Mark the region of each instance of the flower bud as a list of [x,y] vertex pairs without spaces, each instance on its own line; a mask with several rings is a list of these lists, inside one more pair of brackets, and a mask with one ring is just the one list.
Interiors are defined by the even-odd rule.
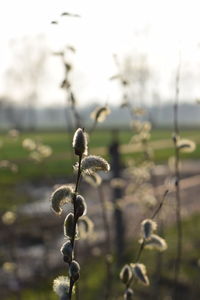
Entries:
[[79,238],[84,239],[92,237],[94,232],[94,225],[91,219],[87,216],[84,216],[79,219],[78,220],[78,234]]
[[179,141],[178,139],[177,145],[178,149],[182,151],[180,152],[185,152],[189,153],[194,151],[196,149],[196,145],[192,140],[184,139],[180,139]]
[[71,241],[69,240],[63,244],[60,250],[63,255],[63,260],[67,263],[71,262],[72,260],[72,255],[73,251],[71,243]]
[[85,215],[87,211],[87,207],[86,203],[84,199],[81,195],[77,195],[76,197],[75,204],[76,209],[75,213],[75,217],[78,218],[83,215]]
[[99,187],[97,186],[101,185],[102,180],[99,174],[98,174],[94,172],[93,172],[89,174],[84,174],[83,172],[83,177],[85,181],[89,184],[94,187]]
[[69,213],[66,217],[64,221],[64,236],[65,236],[71,239],[72,237],[73,239],[74,220],[74,215],[71,213]]
[[149,281],[148,277],[146,273],[146,268],[144,264],[137,263],[135,264],[131,264],[131,267],[136,278],[145,285],[149,285]]
[[79,129],[77,129],[74,135],[72,145],[74,149],[76,155],[81,156],[84,154],[87,155],[87,140],[86,136],[84,132],[80,127]]
[[102,171],[108,172],[110,170],[110,166],[106,160],[99,156],[91,155],[89,155],[83,159],[81,163],[81,167],[83,171],[87,171],[91,172]]
[[155,229],[156,231],[157,225],[155,221],[154,223],[154,221],[150,219],[148,219],[144,220],[141,224],[141,229],[143,238],[146,239],[150,238],[150,237],[152,234]]
[[134,293],[132,289],[130,288],[129,288],[125,291],[124,296],[124,300],[132,300],[133,298]]
[[161,251],[165,251],[167,248],[168,247],[166,241],[162,238],[159,236],[155,234],[152,234],[150,238],[149,239],[145,241],[145,248],[149,249],[153,249],[163,252]]
[[110,108],[109,110],[108,106],[101,106],[103,107],[98,107],[92,112],[90,116],[92,116],[90,117],[96,121],[94,122],[103,122],[107,116],[108,115],[110,114]]
[[127,285],[132,278],[133,274],[130,266],[126,264],[122,269],[120,273],[120,278],[122,282],[126,285]]
[[70,265],[69,268],[69,275],[70,277],[74,282],[78,280],[80,276],[80,265],[74,260],[73,260]]
[[54,278],[53,285],[53,289],[56,294],[61,298],[59,299],[67,299],[67,297],[69,290],[70,284],[69,279],[68,277],[60,276],[55,279]]
[[72,191],[73,193],[71,186],[63,185],[58,188],[52,193],[50,201],[51,201],[52,208],[55,213],[59,215],[62,213],[62,206],[67,203],[70,203],[72,200]]

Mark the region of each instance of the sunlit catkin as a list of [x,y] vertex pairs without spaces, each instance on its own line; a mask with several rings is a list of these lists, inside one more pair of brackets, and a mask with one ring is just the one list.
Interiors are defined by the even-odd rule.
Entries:
[[110,108],[109,110],[108,106],[101,106],[103,107],[96,108],[91,114],[91,118],[94,119],[95,122],[103,122],[105,119],[110,113]]
[[83,130],[84,129],[78,128],[75,133],[73,137],[73,140],[72,145],[74,149],[75,154],[79,156],[86,155],[87,155],[88,149],[87,143],[87,139],[86,135]]
[[166,241],[162,238],[159,236],[155,234],[152,234],[149,239],[145,241],[145,248],[149,249],[153,249],[163,252],[161,251],[165,251],[167,248],[168,247]]
[[51,203],[52,210],[57,214],[60,215],[62,212],[62,207],[63,205],[72,201],[72,195],[73,191],[71,187],[72,186],[63,185],[56,189],[52,194],[50,199]]
[[134,293],[132,289],[130,288],[126,289],[126,290],[124,294],[124,300],[132,300],[134,295]]
[[85,239],[90,237],[91,238],[93,236],[94,232],[94,224],[91,219],[87,216],[85,216],[81,217],[78,221],[78,237],[82,239]]
[[144,220],[141,224],[141,229],[142,235],[144,239],[149,239],[154,231],[156,230],[157,226],[156,222],[150,219],[148,219]]
[[99,156],[91,155],[89,155],[82,160],[81,165],[81,169],[84,171],[94,172],[99,171],[103,171],[108,172],[110,170],[110,166],[106,160]]
[[138,280],[145,285],[149,285],[149,280],[147,275],[146,268],[144,264],[137,263],[135,264],[131,264],[131,266],[133,273]]
[[132,270],[130,266],[127,263],[122,269],[120,273],[120,278],[122,282],[126,285],[129,283],[133,276]]
[[63,260],[68,263],[70,263],[72,260],[73,249],[71,243],[70,239],[69,241],[68,239],[67,242],[65,242],[62,246],[60,250],[63,255]]
[[179,139],[177,142],[177,146],[180,151],[183,152],[189,153],[194,151],[196,149],[196,145],[194,141],[187,139]]
[[73,237],[74,231],[73,233],[74,227],[74,215],[71,213],[69,213],[66,217],[64,221],[64,236],[67,237],[71,239]]
[[78,280],[80,276],[80,266],[77,261],[73,260],[70,265],[69,268],[69,275],[70,277],[74,282]]
[[81,195],[77,195],[75,200],[75,204],[76,208],[75,217],[78,218],[86,214],[87,210],[87,206],[85,200]]
[[70,282],[69,284],[69,279],[68,277],[60,276],[55,279],[54,278],[53,285],[53,289],[56,294],[61,298],[59,299],[63,299],[67,300],[67,294],[69,290]]
[[101,185],[102,181],[102,179],[99,174],[98,174],[94,172],[93,173],[87,174],[83,174],[83,177],[85,181],[89,184],[94,187],[99,187],[97,186]]
[[[67,240],[62,246],[60,250],[64,260],[68,265],[68,269],[69,281],[64,276],[54,280],[54,290],[60,296],[60,300],[72,300],[72,293],[75,285],[80,276],[80,268],[79,264],[75,259],[77,254],[75,250],[76,240],[83,236],[92,236],[93,230],[93,224],[90,219],[86,217],[87,207],[84,197],[79,194],[79,185],[82,177],[86,171],[91,175],[96,171],[107,171],[111,168],[105,159],[95,156],[87,156],[87,138],[84,129],[78,128],[74,135],[72,144],[76,155],[79,156],[78,161],[75,167],[77,171],[76,182],[73,187],[69,185],[62,186],[54,191],[51,197],[51,204],[52,208],[56,214],[61,214],[63,205],[68,204],[66,207],[66,217],[64,221],[64,235]],[[96,181],[100,181],[98,176],[95,172],[94,178],[95,176]],[[78,291],[76,294],[78,298]]]

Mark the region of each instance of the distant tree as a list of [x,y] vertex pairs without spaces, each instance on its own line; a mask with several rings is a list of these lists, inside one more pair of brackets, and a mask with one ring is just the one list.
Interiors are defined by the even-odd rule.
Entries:
[[21,130],[23,126],[23,111],[21,108],[17,108],[16,105],[14,105],[11,99],[2,96],[0,99],[0,129],[9,128],[7,127],[13,128],[17,128],[15,129]]
[[[45,69],[46,61],[48,50],[45,39],[43,35],[40,35],[35,37],[26,37],[19,40],[15,40],[11,42],[11,46],[13,54],[12,57],[12,61],[10,67],[7,69],[5,78],[6,82],[6,94],[13,99],[17,100],[24,104],[27,104],[27,116],[28,126],[30,129],[34,129],[36,122],[35,104],[38,99],[38,93],[41,85],[45,76]],[[25,123],[25,117],[23,117],[24,121]]]
[[130,54],[125,57],[122,62],[118,62],[118,58],[116,56],[115,58],[120,74],[122,77],[122,83],[125,88],[126,85],[127,92],[128,97],[129,95],[130,101],[134,99],[137,103],[142,105],[144,104],[144,100],[146,96],[147,88],[149,82],[152,74],[152,72],[148,63],[148,58],[146,54]]

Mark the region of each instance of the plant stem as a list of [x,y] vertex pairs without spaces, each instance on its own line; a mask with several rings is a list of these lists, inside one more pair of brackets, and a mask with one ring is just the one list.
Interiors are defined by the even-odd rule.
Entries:
[[[166,190],[163,195],[162,199],[159,205],[153,214],[151,218],[152,219],[153,219],[157,216],[161,209],[163,205],[167,195],[168,195],[168,190]],[[138,262],[140,258],[145,245],[145,239],[143,239],[143,240],[140,247],[136,258],[136,262]]]
[[167,189],[164,193],[162,198],[159,204],[159,205],[153,214],[151,218],[152,219],[154,219],[157,215],[161,209],[165,201],[166,197],[167,196],[169,191]]
[[[163,195],[162,199],[158,207],[153,214],[151,218],[152,219],[153,219],[157,216],[161,209],[163,205],[167,195],[168,195],[168,190],[166,190]],[[137,254],[136,257],[135,262],[138,263],[141,257],[141,255],[144,249],[145,245],[145,240],[143,237],[143,239]],[[130,287],[133,281],[133,279],[131,279],[130,282],[129,282],[127,287]]]
[[145,240],[144,238],[141,244],[137,255],[135,260],[137,264],[137,262],[138,262],[140,258],[145,245]]
[[[82,155],[79,156],[78,168],[78,172],[76,181],[76,185],[75,187],[73,200],[74,210],[74,217],[73,232],[71,242],[72,248],[74,253],[75,240],[76,232],[76,228],[78,219],[79,218],[75,217],[76,213],[76,198],[78,190],[78,188],[81,176],[81,165]],[[71,300],[72,294],[72,290],[74,285],[74,281],[70,278],[69,296],[69,300]]]
[[177,144],[178,134],[179,136],[178,115],[179,93],[180,71],[181,64],[180,57],[179,58],[179,62],[177,70],[176,79],[175,93],[174,114],[174,133],[175,135],[173,140],[174,140],[175,163],[175,172],[176,182],[175,186],[176,190],[175,195],[176,193],[176,215],[177,237],[177,248],[175,264],[175,276],[174,280],[175,290],[174,289],[175,300],[177,297],[177,285],[179,277],[181,263],[182,253],[182,230],[181,211],[181,207],[180,186],[180,173],[179,166],[180,156],[179,149]]
[[177,286],[179,275],[181,262],[182,254],[182,230],[181,211],[181,206],[180,187],[180,181],[179,162],[180,158],[179,157],[179,150],[175,144],[175,156],[176,158],[175,167],[176,185],[175,183],[176,189],[176,214],[177,234],[177,251],[175,265],[175,293],[176,295]]

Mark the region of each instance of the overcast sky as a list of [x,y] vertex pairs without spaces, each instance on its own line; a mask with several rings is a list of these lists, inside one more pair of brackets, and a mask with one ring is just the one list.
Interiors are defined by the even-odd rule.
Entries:
[[[112,82],[107,79],[117,72],[112,55],[117,54],[121,60],[127,55],[134,53],[141,53],[147,55],[149,65],[154,71],[154,77],[146,101],[150,101],[152,93],[159,93],[163,101],[174,97],[173,81],[178,62],[178,54],[181,49],[182,65],[181,98],[191,101],[200,96],[200,30],[200,20],[199,16],[200,2],[192,0],[188,1],[170,0],[166,1],[156,0],[142,0],[138,1],[132,0],[75,0],[71,1],[53,0],[1,0],[0,5],[0,72],[1,78],[0,91],[1,95],[9,93],[3,74],[10,67],[12,59],[10,45],[10,40],[16,40],[26,36],[34,36],[38,34],[44,34],[52,51],[61,49],[66,44],[74,45],[77,50],[73,60],[75,69],[73,79],[74,88],[81,104],[85,104],[95,99],[103,103],[107,102],[114,103],[120,102],[120,90],[117,83]],[[50,58],[48,65],[48,79],[40,93],[40,100],[42,104],[64,103],[64,95],[58,86],[63,76],[63,71],[58,58]],[[61,18],[60,14],[65,11],[80,14],[82,18]],[[51,25],[51,20],[57,20],[59,25]]]

